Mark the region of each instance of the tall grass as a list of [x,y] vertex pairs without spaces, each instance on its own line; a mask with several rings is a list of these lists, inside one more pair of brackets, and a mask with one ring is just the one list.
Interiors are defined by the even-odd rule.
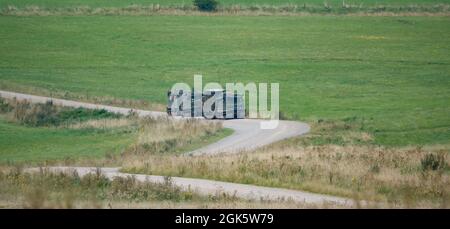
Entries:
[[40,88],[8,82],[0,82],[0,88],[6,90],[14,91],[28,94],[45,96],[55,98],[65,99],[91,103],[109,105],[114,106],[148,110],[159,111],[165,111],[165,105],[161,104],[154,103],[150,103],[149,101],[141,99],[127,99],[119,98],[111,96],[99,96],[93,95],[89,93],[75,93],[63,90],[59,90],[55,89],[49,90],[44,88]]
[[[448,151],[430,151],[419,148],[409,149],[397,149],[372,146],[341,146],[333,145],[311,146],[302,146],[283,143],[279,143],[273,146],[264,148],[248,154],[190,157],[181,156],[175,157],[154,156],[146,159],[125,161],[124,171],[140,173],[187,177],[195,177],[233,182],[304,190],[354,198],[386,202],[390,204],[413,207],[437,207],[448,206],[448,201],[450,197],[450,175]],[[429,154],[440,155],[440,166],[436,166],[435,170],[424,168],[423,164]]]
[[286,4],[280,5],[258,4],[242,5],[238,4],[218,6],[215,11],[209,12],[199,11],[197,7],[191,4],[159,5],[161,4],[139,5],[135,4],[123,7],[92,7],[88,6],[68,7],[41,7],[33,5],[28,5],[24,7],[18,7],[11,5],[0,9],[0,15],[29,16],[69,15],[155,15],[159,14],[168,15],[266,15],[281,15],[290,14],[294,15],[311,14],[335,14],[386,15],[443,15],[450,13],[450,5],[446,4],[422,5],[411,4],[405,5],[376,5],[348,4],[343,1],[342,4],[330,4],[326,2],[322,4]]
[[318,205],[299,203],[294,203],[287,201],[256,201],[242,200],[230,195],[225,195],[219,192],[209,196],[202,196],[191,190],[183,190],[173,185],[169,177],[162,183],[140,182],[132,177],[108,179],[100,173],[88,175],[82,177],[75,173],[49,173],[44,169],[37,173],[23,173],[19,167],[0,167],[0,206],[8,208],[123,208],[264,208],[328,208],[341,207],[328,204]]
[[0,104],[1,108],[0,113],[5,116],[9,116],[10,120],[31,126],[55,126],[68,125],[94,119],[96,120],[109,118],[109,119],[122,117],[122,115],[109,112],[105,110],[91,110],[83,108],[72,108],[56,106],[50,101],[44,103],[32,104],[25,100],[20,101],[16,100],[7,100],[1,99]]
[[144,118],[139,120],[138,137],[136,143],[127,150],[124,154],[129,155],[148,155],[149,153],[154,154],[169,154],[174,152],[178,148],[182,148],[188,146],[201,139],[203,139],[218,133],[222,128],[221,122],[203,122],[194,119],[182,120],[175,120],[167,118],[160,118],[156,119],[152,118]]
[[0,97],[0,113],[6,113],[10,112],[13,108],[6,100]]
[[371,121],[360,117],[353,116],[348,118],[331,120],[325,119],[310,120],[311,130],[309,134],[301,138],[290,139],[291,144],[299,144],[307,146],[314,145],[312,146],[327,145],[374,145],[375,143],[373,134],[375,131],[367,125]]
[[44,170],[37,174],[32,174],[24,173],[14,168],[12,171],[4,171],[0,172],[0,200],[12,199],[18,201],[26,208],[74,208],[77,201],[89,201],[94,208],[101,207],[97,203],[108,201],[123,201],[132,202],[155,201],[171,201],[173,202],[199,200],[203,198],[191,192],[183,191],[172,184],[169,180],[163,183],[139,182],[132,177],[122,178],[115,178],[111,180],[99,173],[80,177],[78,174],[51,173]]

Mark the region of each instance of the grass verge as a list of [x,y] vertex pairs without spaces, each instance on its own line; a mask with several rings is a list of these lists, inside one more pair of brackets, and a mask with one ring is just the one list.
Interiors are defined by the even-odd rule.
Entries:
[[263,15],[356,15],[404,16],[425,16],[439,15],[441,16],[450,14],[450,5],[445,3],[425,4],[378,4],[374,5],[356,4],[343,1],[339,4],[325,2],[318,4],[306,4],[308,3],[296,4],[289,3],[281,4],[237,4],[219,5],[216,11],[207,13],[201,12],[192,4],[174,4],[170,5],[162,4],[133,4],[121,6],[97,6],[81,5],[61,7],[61,6],[42,5],[33,4],[21,6],[17,6],[14,4],[4,5],[0,10],[0,15],[7,16],[81,16],[79,15],[91,16],[95,15],[108,16],[118,15],[133,16],[166,15],[205,15],[209,16],[220,15],[228,15],[232,16],[237,15],[243,16],[248,15],[254,16]]
[[339,146],[335,145],[305,146],[294,144],[291,139],[250,153],[234,155],[204,156],[196,157],[166,157],[154,156],[137,160],[125,160],[123,171],[129,172],[182,177],[192,177],[266,186],[303,190],[346,197],[350,198],[385,202],[393,206],[416,207],[448,207],[448,201],[450,197],[450,162],[449,151],[444,149],[398,148],[387,148],[371,146]]

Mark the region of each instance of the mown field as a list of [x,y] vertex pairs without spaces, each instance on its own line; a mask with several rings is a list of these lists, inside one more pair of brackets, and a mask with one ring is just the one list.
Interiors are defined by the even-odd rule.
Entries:
[[130,16],[90,16],[64,17],[49,16],[45,17],[0,17],[0,88],[44,94],[59,93],[64,96],[103,97],[148,101],[159,104],[166,104],[165,92],[176,82],[191,82],[194,74],[203,74],[205,81],[232,82],[272,82],[280,84],[280,99],[282,115],[287,118],[307,121],[313,124],[319,121],[346,122],[352,127],[356,122],[358,130],[372,134],[374,144],[389,145],[417,145],[448,144],[450,137],[450,43],[450,21],[448,17],[349,17],[327,16],[290,17],[274,16],[269,17],[173,16],[154,16],[150,17]]

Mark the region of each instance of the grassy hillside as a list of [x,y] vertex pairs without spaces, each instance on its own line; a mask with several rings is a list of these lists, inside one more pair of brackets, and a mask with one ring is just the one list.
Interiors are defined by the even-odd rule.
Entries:
[[232,82],[279,82],[281,90],[281,110],[288,118],[313,121],[321,119],[330,120],[349,120],[360,124],[360,129],[374,135],[376,144],[395,145],[449,143],[450,135],[450,55],[450,36],[449,18],[445,17],[267,17],[196,17],[192,16],[120,17],[0,17],[0,88],[22,90],[24,86],[91,96],[112,96],[120,98],[145,100],[165,104],[165,92],[176,82],[191,82],[194,74],[201,73],[207,81]]

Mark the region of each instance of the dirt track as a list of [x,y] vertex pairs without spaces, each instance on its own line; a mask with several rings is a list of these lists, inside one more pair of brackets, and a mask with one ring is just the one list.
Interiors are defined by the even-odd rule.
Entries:
[[[259,200],[284,201],[319,205],[319,206],[329,204],[333,206],[348,207],[353,205],[353,201],[343,198],[294,190],[266,187],[252,185],[215,181],[211,180],[190,178],[175,177],[171,177],[171,182],[182,189],[196,192],[205,195],[219,195],[222,193],[240,198],[259,201]],[[96,174],[100,170],[101,174],[110,179],[117,177],[126,177],[133,176],[137,181],[146,182],[160,183],[165,182],[164,176],[160,176],[139,174],[132,174],[119,172],[119,168],[106,168],[84,167],[50,167],[46,169],[50,172],[61,172],[71,174],[75,171],[80,177],[89,174]],[[27,170],[27,172],[39,172],[41,168],[32,168]]]

